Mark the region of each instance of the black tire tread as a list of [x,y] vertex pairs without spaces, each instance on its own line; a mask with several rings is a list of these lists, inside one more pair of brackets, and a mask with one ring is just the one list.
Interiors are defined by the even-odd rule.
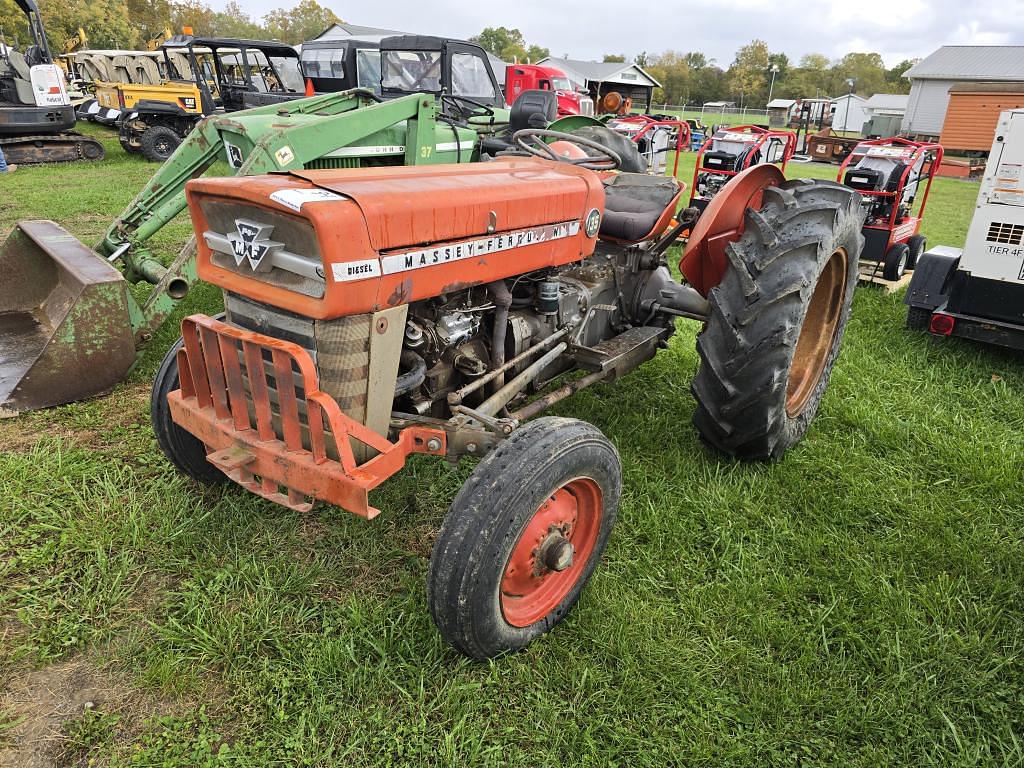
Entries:
[[[693,420],[703,440],[717,450],[744,460],[776,460],[802,437],[815,414],[837,356],[856,284],[857,260],[864,243],[861,231],[864,214],[857,193],[842,185],[824,181],[796,180],[765,190],[760,211],[747,210],[745,233],[726,250],[732,266],[709,295],[710,317],[696,340],[700,364],[691,388],[697,404]],[[785,411],[787,375],[806,309],[824,262],[839,247],[845,247],[849,256],[846,296],[833,350],[818,386],[802,413],[791,419]]]
[[161,138],[173,140],[175,148],[181,143],[182,139],[174,130],[166,126],[157,125],[147,129],[140,138],[140,146],[141,152],[148,161],[162,163],[166,161],[170,155],[165,157],[158,152],[156,148],[157,143]]
[[[545,416],[518,429],[480,462],[455,498],[443,522],[431,555],[427,583],[427,596],[430,612],[443,638],[471,658],[482,659],[520,648],[550,629],[567,615],[601,556],[614,522],[621,488],[621,467],[616,449],[596,427],[578,420]],[[511,547],[518,539],[521,528],[518,512],[530,516],[537,507],[529,508],[539,493],[537,479],[558,461],[566,462],[569,454],[580,454],[587,461],[602,463],[609,469],[609,487],[604,487],[604,509],[598,542],[586,572],[556,611],[530,627],[519,629],[505,623],[497,604],[497,593],[486,586],[499,577]],[[495,610],[498,616],[488,617]]]
[[202,442],[172,421],[167,397],[169,393],[179,388],[177,353],[184,345],[180,337],[165,356],[155,377],[151,394],[151,421],[158,445],[169,461],[181,472],[195,481],[205,484],[217,484],[225,482],[228,478],[206,459],[206,449]]

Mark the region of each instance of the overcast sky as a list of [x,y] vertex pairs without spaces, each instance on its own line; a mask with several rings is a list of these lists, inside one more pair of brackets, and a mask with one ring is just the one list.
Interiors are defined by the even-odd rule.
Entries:
[[[821,52],[835,59],[850,51],[879,51],[889,67],[906,58],[924,57],[943,44],[1024,44],[1024,0],[709,0],[699,3],[647,3],[618,0],[522,0],[512,3],[457,0],[392,0],[376,3],[341,3],[319,0],[348,22],[411,32],[466,38],[489,26],[519,27],[528,42],[548,47],[554,56],[599,60],[603,53],[623,53],[630,57],[642,52],[702,50],[724,67],[730,63],[737,48],[755,38],[765,39],[772,51],[784,51],[795,63],[804,53]],[[257,17],[276,7],[293,5],[293,0],[249,0],[242,5]],[[212,5],[222,8],[225,0],[213,0]]]

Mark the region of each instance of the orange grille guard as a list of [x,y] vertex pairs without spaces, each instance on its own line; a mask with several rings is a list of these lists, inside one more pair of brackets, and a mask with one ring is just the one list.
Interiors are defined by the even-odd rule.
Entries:
[[[296,344],[234,327],[204,315],[192,315],[181,322],[184,347],[178,353],[180,388],[167,395],[173,421],[207,445],[207,459],[240,485],[270,500],[302,512],[313,508],[307,497],[323,500],[371,520],[381,511],[369,506],[368,492],[403,468],[407,456],[413,453],[446,454],[446,434],[440,430],[415,426],[403,429],[394,444],[343,413],[334,399],[318,389],[318,375],[310,353]],[[275,430],[267,372],[271,368],[280,411],[281,441]],[[349,438],[353,438],[378,452],[374,458],[358,465]],[[337,450],[338,460],[328,457],[324,422],[325,418]],[[299,398],[305,400],[307,417],[303,420]],[[247,392],[243,377],[243,365],[250,384]],[[270,360],[266,362],[263,350],[270,350]]]

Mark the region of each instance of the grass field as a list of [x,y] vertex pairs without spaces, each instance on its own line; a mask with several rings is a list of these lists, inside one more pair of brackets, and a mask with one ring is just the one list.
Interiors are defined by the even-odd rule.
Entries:
[[[627,766],[1016,766],[1024,764],[1024,485],[1022,462],[1024,370],[1019,356],[962,342],[939,343],[904,330],[901,297],[859,288],[842,358],[808,439],[776,465],[737,465],[703,449],[691,425],[689,383],[697,367],[693,324],[683,324],[667,351],[621,382],[586,390],[556,410],[596,423],[618,447],[624,464],[624,498],[606,557],[572,616],[525,652],[486,664],[468,662],[443,643],[427,614],[424,581],[431,544],[449,501],[471,469],[418,459],[375,494],[384,514],[371,524],[329,507],[301,517],[236,489],[199,488],[173,473],[155,445],[148,417],[148,382],[175,332],[169,324],[130,381],[106,397],[0,423],[0,766],[361,766],[417,765]],[[57,219],[86,242],[93,241],[154,169],[110,143],[103,164],[31,169],[0,177],[0,233],[27,216]],[[931,242],[961,245],[978,187],[940,179],[925,228]],[[218,293],[200,287],[178,313],[218,310]],[[169,254],[189,233],[185,221],[165,229],[158,244]],[[789,175],[830,177],[835,168],[794,164]]]

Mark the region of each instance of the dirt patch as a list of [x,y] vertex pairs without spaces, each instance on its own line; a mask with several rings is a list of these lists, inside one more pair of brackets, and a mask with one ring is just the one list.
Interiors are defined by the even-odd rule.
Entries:
[[0,768],[48,768],[66,765],[69,746],[68,725],[92,712],[115,716],[118,741],[130,740],[148,718],[173,713],[170,705],[135,688],[119,674],[101,668],[88,659],[81,657],[15,676],[0,695],[0,709],[6,721],[14,723],[4,734],[4,741],[0,743]]
[[102,424],[99,417],[76,423],[74,416],[67,413],[45,412],[37,415],[29,414],[14,418],[0,420],[0,444],[5,452],[13,453],[30,451],[43,441],[58,440],[92,448],[102,451],[116,453],[124,450],[123,429],[133,425],[148,426],[149,412],[150,383],[140,382],[120,387],[114,392],[99,399],[102,404]]

